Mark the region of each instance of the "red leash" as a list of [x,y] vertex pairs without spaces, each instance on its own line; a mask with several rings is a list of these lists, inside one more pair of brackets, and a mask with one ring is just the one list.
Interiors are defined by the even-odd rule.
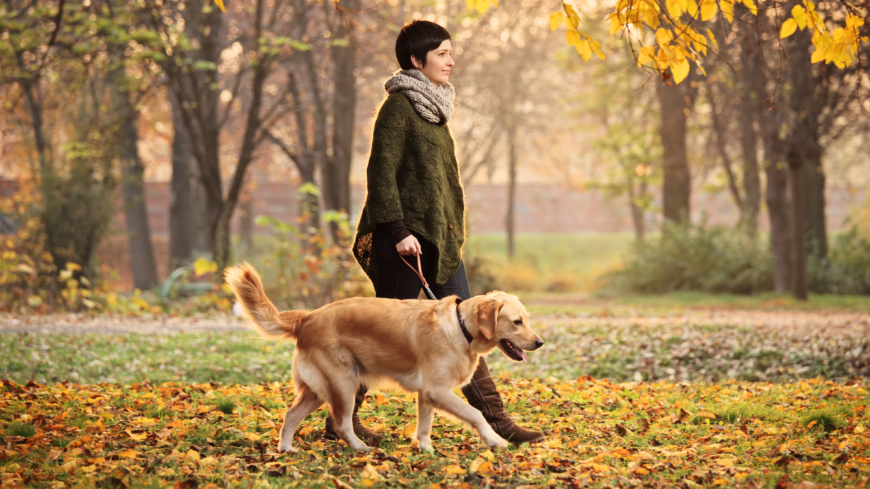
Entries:
[[403,262],[414,271],[415,274],[419,277],[428,297],[432,300],[437,300],[434,294],[431,290],[425,278],[422,273],[422,269],[421,265],[420,254],[416,252],[418,270],[416,269],[409,263],[405,260],[403,255],[399,254]]

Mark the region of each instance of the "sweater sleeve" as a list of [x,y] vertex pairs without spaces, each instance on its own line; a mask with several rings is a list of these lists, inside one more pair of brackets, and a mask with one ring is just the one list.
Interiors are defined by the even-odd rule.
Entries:
[[402,101],[394,97],[389,97],[379,111],[374,129],[371,152],[367,168],[367,190],[366,209],[369,223],[374,225],[404,219],[396,180],[396,176],[402,161],[408,130],[408,122],[405,112],[400,105]]

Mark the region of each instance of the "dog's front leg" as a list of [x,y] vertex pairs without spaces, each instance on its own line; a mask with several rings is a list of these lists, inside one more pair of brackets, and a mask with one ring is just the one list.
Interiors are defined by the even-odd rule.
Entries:
[[431,439],[431,429],[434,417],[435,406],[426,399],[423,392],[418,392],[417,406],[418,410],[417,431],[417,436],[419,447],[421,451],[432,452],[433,450]]
[[433,389],[425,393],[426,397],[434,404],[436,408],[441,409],[451,414],[474,428],[489,447],[504,447],[508,446],[508,442],[496,433],[486,421],[482,413],[462,400],[449,389]]
[[297,396],[294,401],[294,405],[286,411],[283,425],[281,431],[279,442],[279,451],[286,452],[288,451],[297,452],[292,446],[293,438],[296,429],[304,418],[322,405],[323,401],[305,384],[301,384]]

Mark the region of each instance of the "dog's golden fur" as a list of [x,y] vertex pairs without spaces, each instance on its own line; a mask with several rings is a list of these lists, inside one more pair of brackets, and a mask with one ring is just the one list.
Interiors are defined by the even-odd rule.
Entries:
[[[455,295],[438,301],[371,298],[352,298],[329,304],[311,312],[301,311],[280,312],[265,295],[260,277],[249,264],[226,269],[226,280],[255,328],[266,336],[296,339],[296,350],[292,362],[292,373],[296,394],[292,407],[286,412],[279,443],[280,451],[291,451],[294,432],[301,421],[324,403],[328,404],[335,421],[336,432],[354,449],[365,450],[370,449],[353,433],[351,421],[355,393],[361,384],[371,387],[387,381],[418,394],[418,440],[421,450],[431,450],[430,432],[435,408],[440,409],[471,425],[489,446],[506,446],[507,442],[493,431],[481,413],[457,397],[452,390],[469,382],[481,356],[499,347],[510,359],[521,360],[525,358],[524,350],[535,350],[544,343],[530,328],[526,310],[515,296],[502,292],[494,292],[458,303]],[[459,325],[457,309],[474,341],[469,344]]]

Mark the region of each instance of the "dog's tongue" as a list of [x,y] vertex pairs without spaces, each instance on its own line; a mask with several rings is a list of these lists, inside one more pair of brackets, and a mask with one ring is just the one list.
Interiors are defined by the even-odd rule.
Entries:
[[525,351],[521,349],[518,348],[519,355],[524,363],[525,362],[527,361],[527,356]]

